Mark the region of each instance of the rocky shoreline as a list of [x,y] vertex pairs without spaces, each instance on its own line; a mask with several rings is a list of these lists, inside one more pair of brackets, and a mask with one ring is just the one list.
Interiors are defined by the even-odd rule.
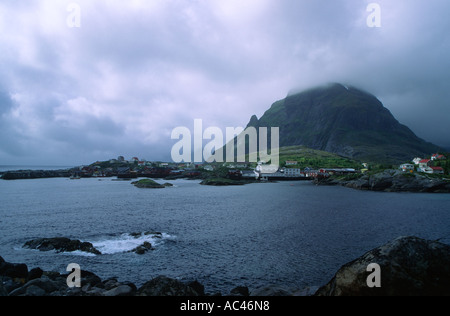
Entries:
[[[328,283],[321,287],[310,287],[299,290],[277,285],[270,285],[260,288],[251,290],[244,286],[239,286],[231,290],[226,296],[406,296],[427,296],[431,295],[450,296],[450,246],[436,241],[425,240],[414,236],[400,237],[368,252],[362,256],[342,266]],[[7,262],[0,256],[0,296],[201,296],[222,295],[222,293],[207,293],[204,286],[197,281],[185,282],[163,276],[159,276],[150,280],[140,287],[130,282],[119,282],[116,278],[102,279],[90,271],[81,271],[81,287],[69,288],[67,284],[69,273],[65,274],[49,271],[44,271],[39,268],[28,269],[27,265]],[[367,268],[375,263],[380,267],[380,287],[368,287],[368,281],[372,272]]]
[[445,179],[424,174],[414,173],[405,173],[399,170],[384,170],[383,172],[372,174],[361,175],[339,176],[317,179],[312,182],[318,185],[339,185],[354,189],[387,192],[407,192],[430,193],[450,193],[450,180]]

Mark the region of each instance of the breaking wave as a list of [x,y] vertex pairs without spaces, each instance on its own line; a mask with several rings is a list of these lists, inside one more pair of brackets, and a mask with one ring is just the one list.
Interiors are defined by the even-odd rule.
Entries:
[[176,237],[166,233],[154,232],[145,232],[143,233],[126,233],[115,236],[109,236],[103,240],[103,238],[96,240],[90,241],[96,249],[100,251],[103,254],[113,254],[120,253],[129,252],[145,243],[150,243],[153,248],[156,248],[167,240],[172,240]]

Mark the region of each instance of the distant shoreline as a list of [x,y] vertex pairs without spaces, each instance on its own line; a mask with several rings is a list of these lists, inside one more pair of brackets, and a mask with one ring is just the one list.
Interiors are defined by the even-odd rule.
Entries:
[[30,171],[39,171],[43,170],[47,171],[60,170],[68,170],[76,167],[72,166],[66,166],[44,165],[0,165],[0,173],[12,172],[29,170]]
[[[437,193],[450,193],[450,181],[446,178],[434,176],[434,177],[420,173],[408,174],[398,170],[390,170],[388,169],[377,173],[371,174],[336,176],[311,180],[315,185],[338,185],[350,188],[361,190],[388,192]],[[73,177],[75,166],[64,169],[43,170],[45,169],[35,170],[29,169],[6,171],[0,171],[0,180],[5,180],[7,181],[18,180],[60,178],[69,178]],[[202,180],[201,185],[225,186],[232,185],[244,185],[249,183],[260,182],[256,180],[244,179],[235,180],[227,178],[217,177],[211,177],[208,173],[202,174],[201,173],[194,178],[187,175],[182,175],[162,177],[155,177],[158,179],[168,180],[185,179],[194,179]],[[90,176],[85,178],[114,178],[118,174],[112,174],[107,176]],[[134,178],[147,178],[152,179],[152,177],[146,176],[139,177],[138,175]]]

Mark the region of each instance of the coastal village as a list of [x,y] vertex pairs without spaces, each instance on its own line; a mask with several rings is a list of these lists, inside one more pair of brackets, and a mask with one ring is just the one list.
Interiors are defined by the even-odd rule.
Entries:
[[[283,160],[281,166],[274,166],[261,161],[257,163],[210,163],[206,164],[188,163],[153,162],[133,157],[127,161],[123,155],[106,161],[98,161],[88,165],[76,167],[66,170],[60,170],[47,172],[41,177],[54,177],[58,176],[76,179],[94,177],[115,177],[119,179],[152,178],[177,179],[181,178],[202,179],[214,176],[236,180],[280,181],[307,180],[330,177],[334,175],[363,174],[371,171],[371,165],[367,163],[361,163],[361,169],[336,167],[332,168],[315,168],[307,166],[300,166],[300,162],[296,160]],[[449,162],[444,154],[436,153],[426,158],[417,157],[406,163],[402,164],[397,168],[406,173],[416,173],[444,175],[449,174]],[[8,171],[0,175],[5,180],[12,179],[33,178],[30,170]]]
[[[88,165],[76,167],[66,170],[38,171],[23,170],[3,172],[0,176],[5,180],[39,178],[66,177],[73,179],[114,177],[121,179],[149,178],[173,180],[183,178],[193,179],[222,178],[233,180],[264,181],[282,181],[309,180],[325,178],[335,175],[364,174],[372,170],[370,163],[361,163],[361,168],[343,168],[339,167],[329,168],[315,168],[307,166],[301,166],[299,161],[293,160],[282,161],[281,166],[274,166],[261,161],[257,163],[210,163],[206,164],[188,163],[153,162],[133,157],[127,161],[123,155],[106,161],[98,161]],[[426,158],[417,157],[407,163],[401,164],[398,168],[405,173],[449,175],[449,162],[444,154],[436,153]]]
[[[441,154],[437,153],[428,158],[423,158],[417,157],[412,160],[412,163],[406,163],[401,165],[400,168],[402,171],[411,173],[416,172],[420,172],[430,174],[445,174],[445,170],[442,165],[446,165],[447,157]],[[448,170],[447,173],[448,175]]]
[[[292,160],[288,160],[283,163],[281,167],[268,164],[262,161],[255,163],[240,162],[234,163],[213,163],[207,164],[185,163],[155,162],[151,162],[134,157],[127,161],[122,155],[116,159],[112,159],[108,162],[97,162],[89,166],[80,167],[76,175],[83,177],[106,177],[116,176],[123,179],[143,177],[154,178],[201,178],[204,173],[212,173],[219,170],[226,173],[226,177],[232,179],[252,179],[264,181],[277,180],[305,180],[336,175],[356,174],[369,172],[370,168],[370,163],[361,163],[361,169],[336,167],[334,168],[313,168],[306,166],[302,167],[298,161]],[[427,158],[422,158],[416,157],[409,163],[400,164],[399,169],[405,172],[411,173],[442,174],[440,175],[448,174],[444,168],[447,164],[447,157],[442,154],[436,153]]]

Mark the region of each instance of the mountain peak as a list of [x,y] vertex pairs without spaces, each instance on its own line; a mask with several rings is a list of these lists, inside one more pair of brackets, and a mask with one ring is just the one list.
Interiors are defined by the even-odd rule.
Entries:
[[399,162],[409,161],[415,157],[430,153],[438,150],[438,146],[426,142],[418,137],[407,127],[399,123],[390,112],[374,95],[352,86],[339,83],[334,83],[298,92],[291,92],[285,99],[275,102],[272,106],[259,120],[254,115],[249,122],[249,126],[258,127],[280,127],[280,147],[303,145],[314,149],[327,151],[351,158],[370,161]]

